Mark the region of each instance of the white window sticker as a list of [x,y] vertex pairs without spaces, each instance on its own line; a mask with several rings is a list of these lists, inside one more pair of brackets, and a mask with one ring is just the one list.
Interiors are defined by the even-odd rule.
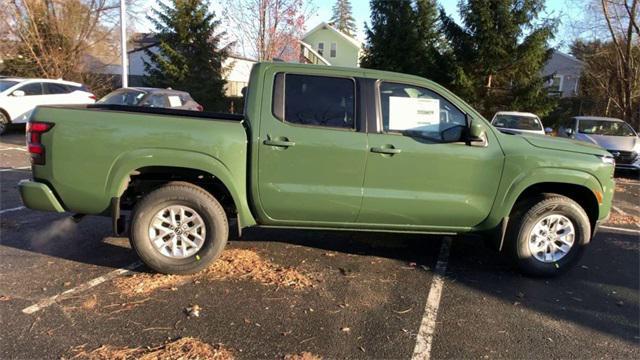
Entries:
[[412,98],[404,97],[389,97],[389,130],[402,130],[417,129],[428,130],[440,124],[440,110],[439,99]]
[[168,98],[170,105],[170,107],[177,107],[182,106],[182,104],[179,96],[174,96],[176,95],[171,96],[171,94]]

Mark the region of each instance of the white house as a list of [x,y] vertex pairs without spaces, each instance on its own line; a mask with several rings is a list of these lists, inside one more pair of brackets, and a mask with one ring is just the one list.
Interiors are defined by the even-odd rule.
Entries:
[[[129,86],[144,86],[143,79],[145,75],[144,61],[148,59],[144,50],[148,49],[154,52],[158,50],[157,43],[154,34],[141,33],[139,34],[134,34],[129,42],[128,61],[128,74]],[[227,96],[241,96],[241,90],[248,84],[251,67],[256,61],[239,56],[231,55],[223,63],[223,77],[227,82],[225,91]],[[117,87],[120,83],[121,68],[117,56],[111,57],[98,57],[87,55],[84,60],[85,66],[89,72],[113,76]]]
[[[241,92],[242,88],[248,85],[249,77],[252,65],[256,63],[256,61],[239,56],[231,55],[222,64],[224,69],[223,76],[227,82],[225,91],[227,96],[242,96]],[[144,50],[148,49],[152,52],[158,51],[157,43],[151,34],[140,34],[134,43],[138,46],[128,52],[129,86],[141,86],[145,74],[144,61],[148,61],[148,57]]]
[[305,63],[328,65],[348,67],[357,67],[359,66],[363,43],[354,38],[345,34],[326,22],[322,22],[304,35],[300,41],[300,62]]
[[552,55],[545,65],[543,71],[542,75],[547,76],[554,75],[547,85],[549,90],[553,95],[561,97],[571,97],[577,95],[580,78],[583,66],[583,62],[571,56],[556,50],[554,50]]

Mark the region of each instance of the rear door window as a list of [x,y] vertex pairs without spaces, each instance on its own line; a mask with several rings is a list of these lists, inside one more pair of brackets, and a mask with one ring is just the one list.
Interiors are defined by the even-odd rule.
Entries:
[[23,91],[25,94],[25,96],[32,96],[41,95],[43,94],[42,83],[38,82],[34,82],[36,83],[30,83],[23,86],[17,89]]
[[179,107],[183,105],[183,102],[180,96],[178,95],[167,95],[167,97],[170,107],[174,108],[175,107]]
[[161,94],[155,94],[148,96],[141,104],[141,106],[158,107],[162,108],[166,108],[170,107],[165,95]]
[[347,129],[355,129],[355,83],[353,79],[347,78],[309,75],[285,74],[279,73],[276,78],[274,93],[273,113],[276,117],[288,123],[311,126]]
[[67,86],[62,84],[52,83],[44,83],[44,94],[53,95],[61,94],[65,94],[71,92]]

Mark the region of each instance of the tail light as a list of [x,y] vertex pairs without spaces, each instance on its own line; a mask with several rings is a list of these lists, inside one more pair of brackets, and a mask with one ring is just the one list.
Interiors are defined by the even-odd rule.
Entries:
[[203,106],[199,104],[196,104],[197,111],[203,111]]
[[96,99],[97,101],[97,97],[93,94],[89,95],[89,98],[95,101]]
[[28,151],[31,156],[31,163],[34,165],[45,165],[45,149],[43,143],[42,145],[41,136],[42,134],[50,130],[54,125],[50,123],[40,122],[28,122],[26,130],[27,134],[27,145]]

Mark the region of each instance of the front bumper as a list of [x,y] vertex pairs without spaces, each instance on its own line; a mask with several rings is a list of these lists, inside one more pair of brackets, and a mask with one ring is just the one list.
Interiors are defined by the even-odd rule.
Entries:
[[640,170],[640,161],[637,162],[633,164],[616,164],[615,168],[618,170]]
[[22,200],[25,206],[28,208],[36,210],[56,212],[64,212],[65,210],[49,187],[45,184],[28,180],[24,180],[19,183],[19,189]]
[[614,157],[616,164],[616,169],[636,170],[640,170],[640,154],[634,151],[626,151],[608,150]]

